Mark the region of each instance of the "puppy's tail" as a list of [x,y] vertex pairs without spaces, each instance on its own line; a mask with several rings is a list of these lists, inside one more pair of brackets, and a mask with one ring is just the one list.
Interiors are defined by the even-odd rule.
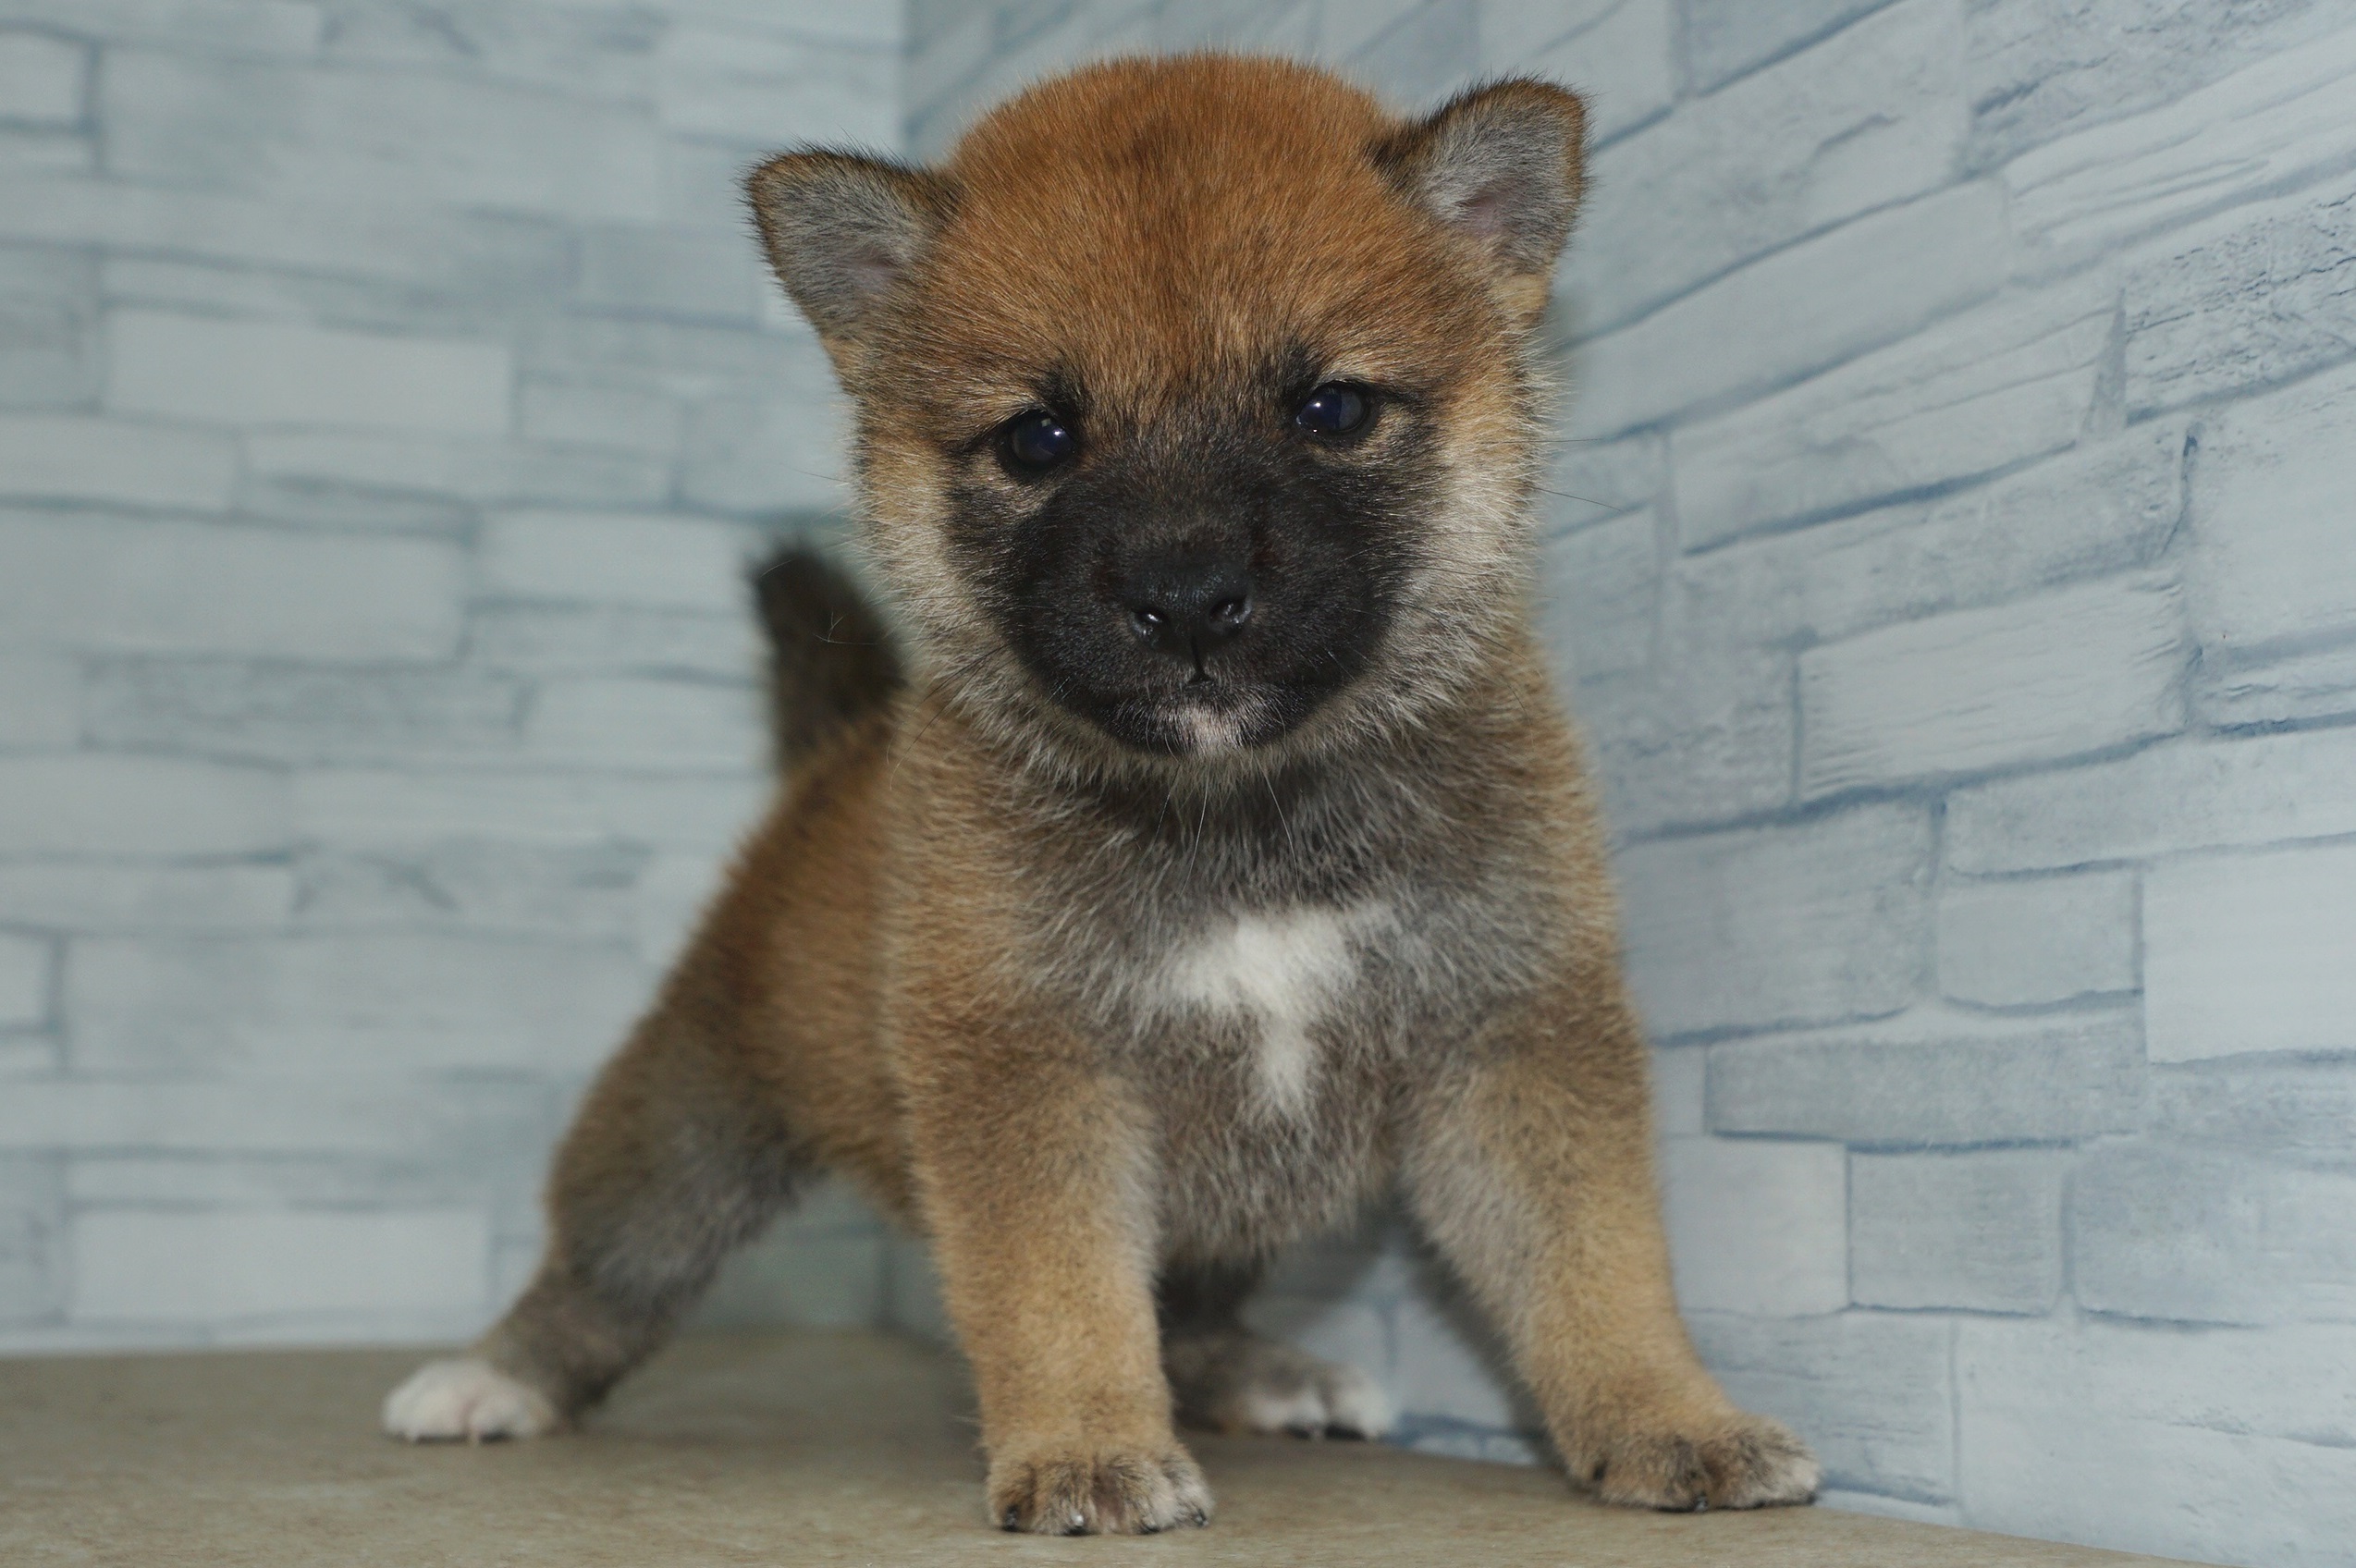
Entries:
[[812,547],[797,540],[755,566],[751,574],[757,606],[771,645],[769,680],[774,742],[781,769],[795,768],[839,731],[888,704],[905,680],[902,663],[881,619],[850,579]]

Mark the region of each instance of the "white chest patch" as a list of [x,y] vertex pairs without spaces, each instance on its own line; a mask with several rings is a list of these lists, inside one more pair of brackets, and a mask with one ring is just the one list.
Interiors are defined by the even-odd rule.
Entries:
[[1164,975],[1169,996],[1176,1001],[1246,1016],[1257,1028],[1257,1085],[1267,1107],[1282,1114],[1296,1115],[1308,1106],[1316,1063],[1310,1028],[1356,975],[1353,939],[1387,921],[1389,911],[1378,903],[1344,908],[1311,907],[1276,913],[1247,913],[1213,928],[1174,956]]

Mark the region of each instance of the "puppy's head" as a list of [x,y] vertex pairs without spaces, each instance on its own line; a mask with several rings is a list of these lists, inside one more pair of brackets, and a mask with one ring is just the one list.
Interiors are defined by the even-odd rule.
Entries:
[[1537,410],[1530,341],[1580,190],[1583,114],[1576,97],[1543,82],[1507,80],[1464,95],[1426,119],[1402,122],[1328,73],[1272,60],[1199,55],[1100,65],[1032,90],[981,120],[941,167],[923,170],[827,151],[783,154],[751,175],[751,202],[773,265],[821,337],[857,407],[859,478],[869,545],[907,619],[916,653],[975,713],[1086,755],[1211,760],[1307,749],[1409,725],[1459,690],[1521,616]]

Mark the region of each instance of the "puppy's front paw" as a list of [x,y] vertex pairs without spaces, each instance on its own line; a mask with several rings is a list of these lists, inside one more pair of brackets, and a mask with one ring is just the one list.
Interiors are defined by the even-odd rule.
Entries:
[[537,1436],[557,1425],[557,1413],[544,1395],[479,1358],[463,1358],[429,1362],[386,1397],[381,1419],[387,1432],[413,1441],[440,1440],[479,1441]]
[[992,1463],[988,1482],[991,1520],[1005,1530],[1048,1535],[1148,1534],[1178,1526],[1208,1525],[1212,1506],[1209,1491],[1192,1458],[1176,1446],[1160,1450],[1112,1446],[1042,1451]]
[[1624,1432],[1595,1445],[1573,1473],[1591,1485],[1603,1501],[1676,1512],[1806,1503],[1814,1498],[1822,1468],[1805,1444],[1781,1423],[1735,1411],[1702,1431]]

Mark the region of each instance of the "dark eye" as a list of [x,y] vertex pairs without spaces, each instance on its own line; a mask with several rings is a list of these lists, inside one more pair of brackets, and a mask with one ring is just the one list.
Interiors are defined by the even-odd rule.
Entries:
[[1341,436],[1355,434],[1366,426],[1372,410],[1371,399],[1359,388],[1339,382],[1326,384],[1315,389],[1295,413],[1295,423],[1308,433],[1324,436]]
[[1076,436],[1061,418],[1046,410],[1034,410],[1017,417],[1005,427],[1004,448],[1009,460],[1018,471],[1040,474],[1069,458],[1076,449]]

